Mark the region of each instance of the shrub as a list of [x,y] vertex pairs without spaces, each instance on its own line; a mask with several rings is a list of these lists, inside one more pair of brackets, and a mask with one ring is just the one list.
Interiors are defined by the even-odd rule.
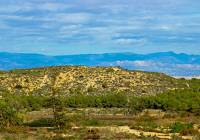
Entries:
[[6,102],[2,101],[0,101],[0,127],[1,129],[8,128],[12,126],[19,125],[22,123],[22,119],[18,116],[18,114],[13,107],[9,106]]
[[199,130],[196,130],[192,128],[187,128],[189,129],[185,129],[180,132],[180,135],[187,136],[185,135],[189,136],[188,135],[192,136],[196,136],[196,135],[200,134],[198,131]]
[[54,115],[55,119],[54,117],[54,123],[53,123],[56,128],[61,129],[62,129],[62,130],[67,128],[71,128],[70,124],[69,126],[69,121],[66,115],[64,114],[66,113],[61,112],[57,112],[55,116]]
[[195,113],[198,115],[200,111],[200,92],[187,89],[183,90],[177,90],[171,91],[154,96],[136,97],[131,97],[129,104],[130,109],[133,111],[140,111],[144,109],[161,109],[164,111],[183,111],[188,112]]
[[88,126],[96,126],[100,125],[100,122],[96,119],[90,119],[85,121],[84,120],[83,125]]
[[184,130],[192,129],[193,127],[194,126],[190,123],[185,124],[180,122],[176,122],[170,126],[171,132],[172,133],[178,133],[186,131]]
[[52,127],[54,123],[54,120],[51,118],[43,118],[41,119],[32,121],[32,122],[25,124],[26,125],[32,127]]
[[129,105],[129,107],[131,111],[130,113],[134,113],[141,112],[144,108],[145,110],[145,106],[143,98],[136,97],[132,97],[130,100]]

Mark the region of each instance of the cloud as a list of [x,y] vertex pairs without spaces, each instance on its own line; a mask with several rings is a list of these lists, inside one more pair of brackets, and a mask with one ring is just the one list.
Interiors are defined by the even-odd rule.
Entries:
[[1,14],[0,17],[0,19],[6,21],[4,20],[9,20],[22,21],[26,21],[31,20],[29,21],[34,20],[35,20],[34,16],[23,16],[13,15]]
[[[112,51],[126,51],[124,50],[142,52],[170,50],[177,51],[185,51],[188,47],[197,48],[195,53],[199,52],[198,47],[200,44],[199,38],[200,26],[200,13],[196,6],[197,4],[195,0],[188,1],[186,0],[176,0],[178,1],[168,0],[164,1],[160,0],[151,1],[147,0],[128,0],[124,1],[116,0],[103,1],[97,0],[73,1],[63,0],[59,1],[55,0],[31,0],[27,1],[23,0],[18,1],[8,0],[2,0],[0,3],[0,33],[4,39],[4,43],[1,39],[1,44],[7,44],[8,47],[18,43],[29,42],[27,45],[32,51],[34,47],[31,42],[35,40],[44,45],[49,46],[49,42],[53,44],[57,47],[62,46],[66,46],[66,49],[72,49],[67,46],[83,46],[86,44],[95,48],[102,48],[101,52]],[[7,40],[11,40],[15,43],[11,44]],[[190,7],[184,6],[186,5],[190,5]],[[19,42],[14,42],[16,40]]]
[[73,25],[62,26],[59,30],[59,33],[62,35],[66,35],[64,36],[69,35],[71,36],[81,32],[81,30],[82,26],[80,25],[73,24]]
[[142,46],[148,41],[145,39],[141,39],[127,38],[118,38],[120,39],[116,39],[114,40],[116,44],[128,46],[134,45],[132,46]]
[[192,70],[200,70],[200,65],[196,64],[177,64],[176,67],[178,68]]
[[73,8],[73,5],[63,3],[53,2],[55,3],[51,2],[47,2],[45,3],[44,3],[36,7],[36,9],[42,10],[53,11],[51,12],[62,11],[68,9]]
[[76,23],[80,24],[81,23],[85,23],[89,21],[91,19],[92,15],[88,13],[68,13],[64,14],[66,13],[62,13],[60,14],[56,14],[55,17],[52,18],[58,22],[71,23]]
[[198,64],[175,64],[163,63],[152,61],[145,61],[138,60],[134,61],[118,61],[117,60],[116,65],[123,66],[129,66],[144,67],[170,67],[172,69],[177,69],[192,70],[190,69],[195,70],[200,70],[200,65]]
[[12,14],[13,12],[13,14],[18,11],[27,11],[31,10],[33,5],[30,3],[24,2],[19,4],[15,3],[11,3],[7,4],[8,3],[2,4],[0,4],[0,13],[7,13]]
[[0,2],[0,13],[8,13],[12,14],[13,12],[13,14],[17,12],[29,12],[34,11],[32,12],[37,11],[49,11],[54,12],[66,10],[71,8],[74,6],[71,4],[61,2],[57,2],[41,1],[36,2],[32,1],[25,1],[21,0],[20,2],[18,1],[10,3],[5,3],[1,4]]
[[120,66],[134,66],[145,67],[157,65],[156,64],[155,62],[147,61],[142,61],[138,60],[136,61],[117,61],[116,64]]

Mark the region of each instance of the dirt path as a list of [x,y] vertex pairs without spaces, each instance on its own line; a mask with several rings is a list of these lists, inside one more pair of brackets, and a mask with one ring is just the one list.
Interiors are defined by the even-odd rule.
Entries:
[[[161,139],[171,139],[174,134],[174,133],[166,133],[150,132],[146,132],[141,130],[131,129],[127,126],[118,126],[120,127],[116,126],[117,127],[113,126],[109,126],[107,127],[88,127],[88,129],[92,129],[96,128],[97,129],[110,129],[110,130],[118,133],[121,132],[125,132],[131,134],[133,134],[137,136],[142,136],[140,135],[148,136],[152,136],[152,137],[154,136]],[[187,140],[192,140],[192,136],[182,136],[182,139]],[[178,135],[180,134],[176,133],[175,135],[179,136]]]

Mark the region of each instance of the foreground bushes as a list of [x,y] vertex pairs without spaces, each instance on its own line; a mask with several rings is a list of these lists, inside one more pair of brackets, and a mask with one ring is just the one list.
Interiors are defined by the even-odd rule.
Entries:
[[47,97],[37,96],[27,96],[21,95],[23,96],[17,95],[5,94],[4,93],[3,98],[0,102],[4,101],[8,106],[15,107],[13,108],[17,111],[25,110],[26,111],[35,111],[39,110],[44,107],[44,105],[47,99],[48,99]]
[[[165,111],[169,110],[170,111],[185,111],[189,112],[196,113],[200,112],[200,93],[199,91],[187,90],[173,90],[175,91],[170,91],[166,93],[155,95],[157,96],[141,96],[143,97],[129,96],[129,97],[124,93],[109,93],[101,95],[96,96],[92,95],[79,95],[81,94],[70,96],[61,96],[56,97],[56,101],[55,106],[58,106],[62,108],[72,107],[73,108],[84,108],[88,107],[107,108],[117,107],[118,108],[129,108],[133,111],[141,111],[144,109],[161,109]],[[37,96],[13,96],[9,94],[3,97],[4,99],[0,99],[0,103],[2,101],[9,106],[13,107],[16,111],[24,110],[27,111],[32,111],[39,110],[42,108],[51,108],[52,106],[52,102],[51,97]]]
[[164,111],[179,111],[195,113],[195,114],[200,115],[200,92],[196,90],[187,90],[176,90],[154,96],[150,96],[140,97],[133,96],[127,97],[127,95],[123,93],[110,93],[104,94],[100,96],[84,95],[78,95],[57,97],[51,98],[53,97],[35,96],[13,96],[9,94],[5,95],[0,100],[0,127],[8,127],[13,125],[20,124],[20,118],[18,112],[22,112],[39,110],[42,108],[52,108],[52,105],[58,112],[62,112],[63,108],[73,107],[74,108],[85,108],[89,107],[104,108],[110,108],[114,107],[119,108],[129,108],[129,111],[133,113],[142,111],[144,109],[161,109]]
[[140,97],[134,97],[131,99],[130,106],[133,110],[138,110],[140,111],[144,109],[161,109],[165,111],[184,111],[188,112],[197,113],[197,115],[200,111],[200,92],[196,91],[188,90],[174,90],[176,91],[171,91],[166,93],[157,95],[158,96]]
[[186,130],[191,129],[193,129],[193,125],[191,123],[185,124],[178,122],[176,122],[170,126],[171,132],[172,133],[179,133]]
[[10,106],[8,106],[8,104],[6,102],[2,101],[0,103],[0,129],[3,129],[8,128],[13,126],[18,125],[22,123],[22,119],[15,109],[14,107]]
[[128,100],[126,95],[125,95],[121,93],[110,93],[105,95],[99,96],[95,96],[89,95],[87,96],[83,95],[79,95],[67,97],[63,99],[60,100],[63,102],[64,102],[65,107],[82,107],[80,108],[89,107],[101,107],[106,108],[119,107],[117,108],[123,107],[127,107]]
[[102,107],[107,108],[116,107],[121,108],[119,107],[125,108],[129,107],[131,111],[136,112],[141,111],[145,109],[160,109],[164,111],[182,111],[194,113],[198,114],[200,111],[200,92],[198,91],[191,90],[187,89],[188,90],[176,90],[154,96],[150,96],[138,97],[134,96],[128,97],[125,94],[121,93],[116,94],[113,93],[107,94],[100,96],[88,96],[80,95],[68,97],[59,100],[62,102],[65,107],[95,107]]

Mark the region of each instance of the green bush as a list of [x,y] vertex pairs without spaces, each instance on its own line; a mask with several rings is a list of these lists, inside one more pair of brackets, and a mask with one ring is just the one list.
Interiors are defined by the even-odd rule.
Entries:
[[156,122],[155,123],[155,118],[145,115],[146,116],[141,117],[137,119],[137,123],[131,126],[130,128],[133,129],[141,129],[145,131],[154,131],[157,127],[158,129],[158,126]]
[[52,127],[54,123],[54,119],[50,118],[42,118],[44,119],[35,120],[29,123],[24,124],[31,127]]
[[171,91],[154,96],[136,97],[133,96],[130,100],[129,105],[130,109],[134,111],[141,111],[144,109],[161,109],[164,111],[182,111],[194,113],[198,114],[200,111],[200,92],[186,89],[188,90],[177,90]]
[[16,125],[20,125],[22,122],[22,118],[20,118],[17,112],[13,107],[8,105],[6,102],[2,101],[0,101],[0,127],[1,129],[8,128],[9,128]]
[[21,95],[23,96],[18,95],[14,95],[10,94],[6,93],[8,94],[4,94],[3,97],[4,101],[10,106],[14,107],[16,111],[24,110],[31,111],[37,111],[44,107],[45,103],[46,103],[47,97],[39,96],[35,96],[31,95],[27,96]]
[[184,131],[188,129],[192,129],[193,127],[194,126],[190,123],[185,124],[180,122],[176,122],[174,123],[170,126],[171,132],[172,133],[179,133]]
[[100,125],[100,122],[96,119],[88,119],[90,120],[85,120],[83,123],[83,125],[88,126],[96,126]]
[[102,107],[106,108],[119,107],[127,107],[128,100],[126,95],[118,93],[105,93],[107,94],[97,96],[93,95],[76,95],[67,97],[64,99],[64,103],[66,107],[83,107],[81,108],[90,107]]

